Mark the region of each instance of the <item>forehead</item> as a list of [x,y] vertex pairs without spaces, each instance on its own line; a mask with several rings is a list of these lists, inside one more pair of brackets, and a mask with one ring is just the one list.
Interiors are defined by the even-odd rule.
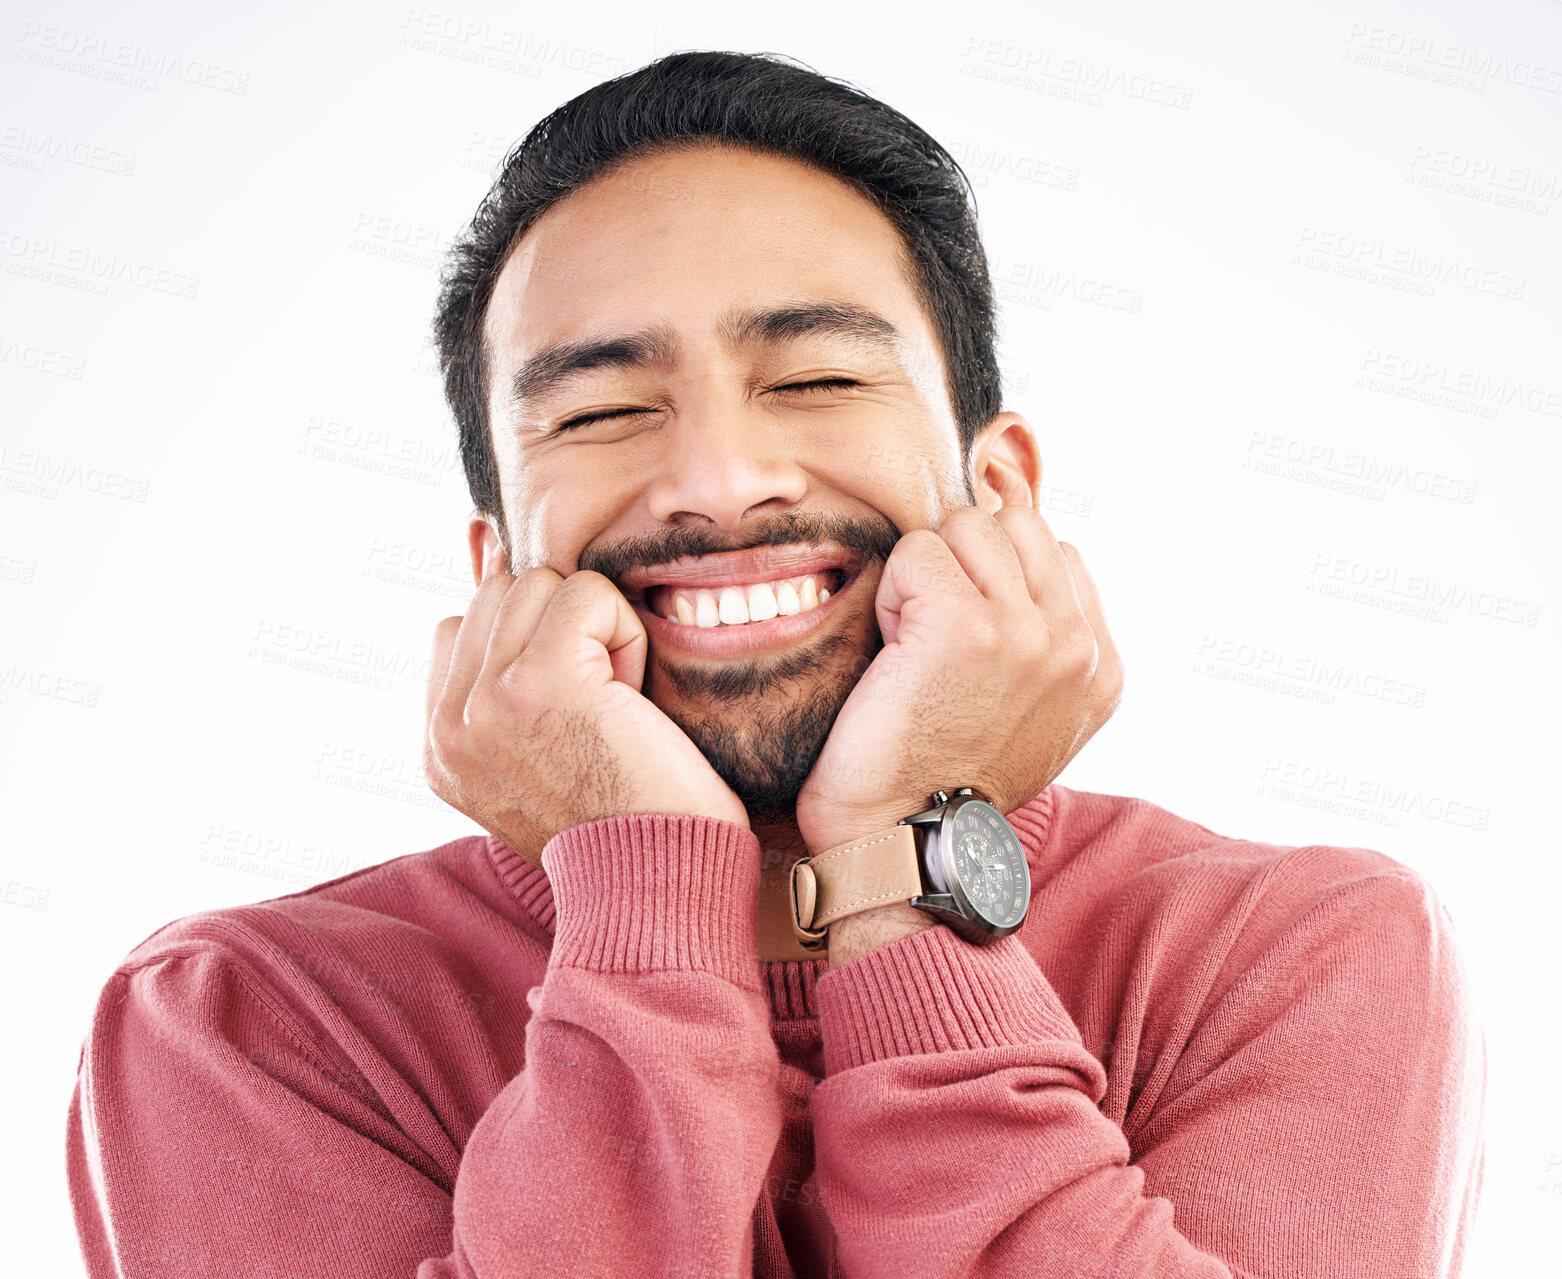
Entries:
[[792,301],[813,297],[852,301],[887,317],[915,344],[930,348],[934,339],[907,275],[908,257],[896,228],[867,197],[845,182],[797,160],[725,146],[706,145],[693,150],[640,156],[573,192],[543,215],[513,250],[496,283],[485,322],[485,335],[500,377],[532,351],[597,332],[664,322],[692,339],[713,334],[721,315],[782,298]]

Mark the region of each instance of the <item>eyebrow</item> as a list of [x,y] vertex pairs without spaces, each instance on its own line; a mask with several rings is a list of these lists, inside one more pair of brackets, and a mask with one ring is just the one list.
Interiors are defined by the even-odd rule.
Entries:
[[[806,336],[821,335],[838,337],[876,353],[896,353],[905,338],[891,321],[864,307],[844,302],[810,302],[728,313],[718,325],[718,335],[728,348],[775,345]],[[545,398],[590,370],[667,367],[675,361],[679,345],[675,334],[667,326],[654,326],[643,330],[558,343],[525,360],[511,382],[511,400],[516,403]]]

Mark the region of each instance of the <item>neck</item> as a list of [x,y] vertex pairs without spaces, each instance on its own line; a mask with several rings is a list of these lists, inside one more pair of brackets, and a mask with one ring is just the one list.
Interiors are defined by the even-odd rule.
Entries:
[[826,952],[806,950],[796,939],[791,922],[789,890],[789,873],[793,862],[808,853],[794,820],[789,818],[775,821],[751,823],[760,844],[761,876],[758,898],[757,933],[759,959],[764,962],[824,959]]

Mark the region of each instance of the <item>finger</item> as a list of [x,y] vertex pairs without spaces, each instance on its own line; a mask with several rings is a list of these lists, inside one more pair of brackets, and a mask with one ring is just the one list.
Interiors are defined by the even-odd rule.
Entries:
[[1103,683],[1114,707],[1122,687],[1122,664],[1121,657],[1108,628],[1096,586],[1077,549],[1069,543],[1059,543],[1068,560],[1072,576],[1084,614],[1097,643],[1098,657],[1095,681]]
[[465,706],[472,689],[481,671],[495,617],[505,594],[515,579],[507,572],[491,572],[479,586],[460,624],[447,666],[444,683],[444,700],[458,715]]
[[1073,585],[1065,556],[1045,520],[1034,507],[1013,504],[1001,507],[994,515],[994,519],[1008,535],[1021,565],[1027,589],[1032,600],[1039,605],[1046,605],[1050,598],[1067,602],[1068,595],[1060,595],[1058,573],[1071,589]]
[[442,619],[435,629],[430,677],[426,686],[425,721],[432,721],[435,709],[445,688],[455,640],[462,621],[461,616],[453,616]]
[[585,682],[593,678],[619,681],[641,691],[648,643],[644,624],[620,591],[603,574],[582,569],[570,575],[552,594],[524,655],[528,660],[535,654],[537,660]]
[[1028,589],[1022,565],[1013,543],[1004,528],[987,512],[979,507],[967,506],[948,511],[938,528],[938,536],[949,546],[962,570],[983,597],[998,602],[1014,603],[1028,597]]
[[497,678],[528,646],[552,596],[565,579],[555,570],[542,565],[527,570],[515,579],[499,604],[484,658],[483,678]]
[[929,529],[915,529],[902,536],[892,549],[880,578],[875,599],[877,620],[885,644],[896,643],[903,609],[914,599],[940,594],[981,600],[981,593],[966,573],[948,543],[937,533]]
[[1030,534],[1021,538],[1024,548],[1027,582],[1034,582],[1032,596],[1050,621],[1061,624],[1067,619],[1083,617],[1083,604],[1076,588],[1071,562],[1043,516],[1033,508],[1005,508],[1004,524],[1006,528],[1011,521],[1019,527],[1030,526]]

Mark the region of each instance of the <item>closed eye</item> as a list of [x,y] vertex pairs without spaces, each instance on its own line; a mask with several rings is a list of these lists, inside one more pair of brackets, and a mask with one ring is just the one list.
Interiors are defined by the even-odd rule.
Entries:
[[641,408],[623,408],[617,409],[596,411],[575,416],[560,423],[551,434],[556,434],[574,428],[616,418],[649,413],[657,410]]
[[856,387],[861,384],[854,379],[843,377],[833,377],[780,385],[771,389],[775,391],[797,391],[843,389]]
[[[623,408],[597,411],[574,416],[560,423],[555,429],[553,434],[602,421],[655,412],[659,410],[644,408]],[[861,386],[857,380],[845,377],[834,377],[779,385],[769,389],[773,392],[801,392],[848,389]]]

